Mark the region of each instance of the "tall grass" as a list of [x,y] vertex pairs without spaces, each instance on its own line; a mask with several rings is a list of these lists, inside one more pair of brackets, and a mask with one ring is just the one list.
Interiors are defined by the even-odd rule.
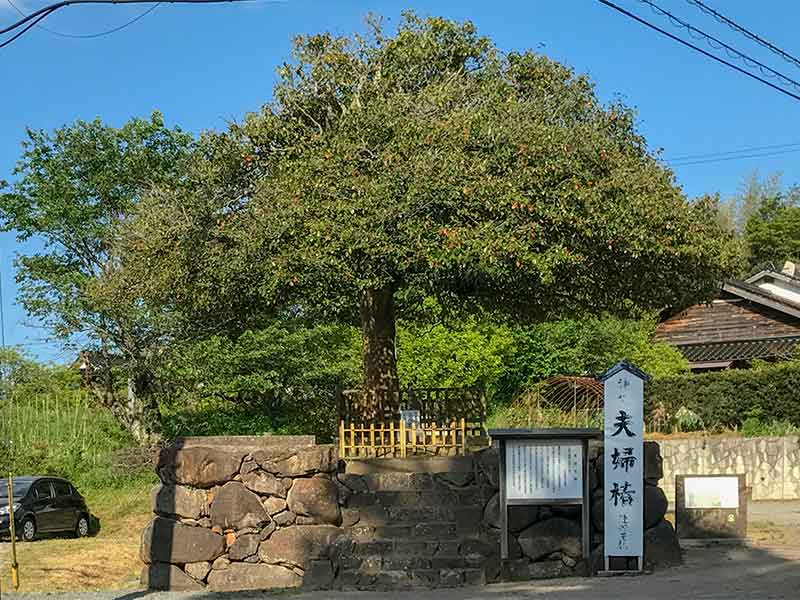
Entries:
[[114,467],[115,452],[134,444],[132,440],[108,411],[93,404],[87,392],[76,390],[68,393],[38,394],[25,397],[13,393],[0,401],[0,467],[2,474],[11,471],[18,475],[41,474],[63,476],[77,484],[93,487],[120,484],[142,476],[141,472],[134,473]]

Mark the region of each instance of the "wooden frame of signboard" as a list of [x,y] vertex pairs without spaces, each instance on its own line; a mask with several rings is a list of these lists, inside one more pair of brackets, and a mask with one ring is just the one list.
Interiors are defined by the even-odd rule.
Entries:
[[[591,502],[589,478],[588,446],[590,440],[602,438],[602,432],[598,429],[503,429],[488,431],[493,443],[497,442],[499,454],[499,478],[501,545],[501,559],[509,559],[508,511],[510,506],[544,505],[580,505],[582,517],[582,548],[584,557],[588,558],[590,554],[591,526],[590,512]],[[576,446],[581,448],[580,469],[581,478],[580,487],[580,496],[565,497],[507,498],[507,490],[508,466],[506,453],[510,443],[523,443],[528,447],[553,447]]]

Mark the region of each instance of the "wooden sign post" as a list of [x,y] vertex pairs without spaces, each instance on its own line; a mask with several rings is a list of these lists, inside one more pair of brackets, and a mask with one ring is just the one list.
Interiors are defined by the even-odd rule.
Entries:
[[[649,376],[629,363],[622,360],[600,377],[604,384],[604,571],[599,574],[612,574],[628,572],[639,572],[643,570],[644,492],[643,469],[643,439],[644,433],[643,410],[643,388]],[[630,562],[636,560],[636,567],[632,568]]]
[[588,469],[588,440],[600,438],[601,432],[596,429],[543,429],[535,430],[506,429],[489,431],[489,436],[499,444],[500,474],[499,483],[500,503],[501,559],[508,559],[509,553],[508,511],[510,506],[531,505],[580,505],[582,509],[582,541],[583,555],[588,558],[590,551],[590,495]]

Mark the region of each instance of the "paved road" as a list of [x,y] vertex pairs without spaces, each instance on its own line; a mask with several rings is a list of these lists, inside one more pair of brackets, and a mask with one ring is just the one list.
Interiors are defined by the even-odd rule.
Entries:
[[716,546],[711,548],[691,548],[686,551],[686,564],[681,567],[638,577],[629,577],[555,580],[522,584],[506,584],[467,589],[382,593],[363,593],[305,592],[289,594],[241,593],[234,594],[117,592],[112,593],[13,594],[4,591],[3,598],[10,600],[252,600],[270,595],[300,600],[563,600],[787,600],[800,598],[800,547],[755,547]]

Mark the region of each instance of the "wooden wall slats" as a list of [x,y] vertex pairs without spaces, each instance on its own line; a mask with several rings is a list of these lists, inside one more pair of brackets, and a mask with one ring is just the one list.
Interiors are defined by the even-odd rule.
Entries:
[[695,305],[659,324],[656,330],[656,339],[675,345],[694,343],[703,343],[772,338],[790,335],[800,335],[800,319],[761,305],[739,299],[724,299],[710,304]]

